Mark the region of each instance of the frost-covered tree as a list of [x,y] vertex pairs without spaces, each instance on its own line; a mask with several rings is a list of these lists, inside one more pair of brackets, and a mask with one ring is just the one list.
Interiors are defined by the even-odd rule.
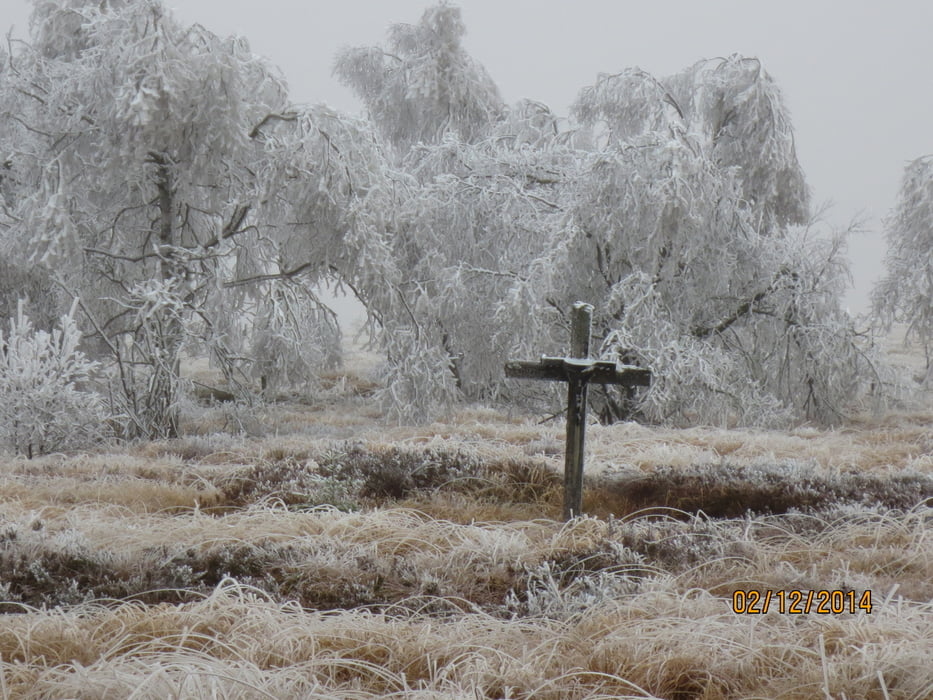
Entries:
[[404,157],[415,143],[436,144],[449,132],[456,133],[462,141],[476,142],[501,115],[504,108],[496,86],[483,67],[468,55],[461,44],[465,29],[459,8],[443,3],[426,10],[418,24],[396,24],[389,28],[388,48],[372,47],[347,48],[338,53],[334,73],[359,95],[380,132],[395,148],[398,156]]
[[[596,390],[594,397],[605,420],[641,415],[652,420],[768,422],[801,415],[829,421],[842,416],[872,370],[838,302],[846,277],[842,237],[818,236],[810,221],[808,190],[795,153],[792,126],[778,88],[756,60],[736,56],[697,64],[669,78],[657,79],[638,69],[603,77],[582,92],[574,111],[576,124],[557,119],[545,106],[530,102],[499,110],[483,129],[478,123],[467,138],[454,128],[399,141],[394,130],[406,124],[385,94],[398,101],[410,94],[405,71],[392,72],[391,90],[372,97],[389,83],[359,81],[364,72],[341,73],[362,97],[381,131],[408,150],[402,165],[415,182],[404,188],[391,242],[398,269],[404,271],[396,320],[402,335],[387,334],[393,387],[409,387],[397,396],[411,413],[456,395],[483,400],[517,391],[502,380],[502,364],[510,357],[565,350],[568,307],[579,298],[596,305],[595,344],[605,356],[650,367],[657,377],[650,391],[636,396]],[[360,52],[354,57],[376,56],[381,67],[399,64],[380,52]]]
[[263,168],[256,172],[263,186],[257,217],[263,222],[259,249],[239,246],[234,274],[223,285],[240,305],[240,292],[257,301],[257,316],[248,353],[255,359],[253,373],[260,377],[269,392],[280,386],[313,382],[313,374],[339,361],[339,329],[332,311],[321,302],[314,291],[321,283],[333,283],[354,293],[369,311],[371,322],[392,307],[398,278],[388,238],[395,225],[396,197],[409,178],[389,169],[382,147],[367,121],[347,117],[321,105],[261,122],[254,130],[266,153]]
[[606,356],[651,367],[656,376],[652,388],[637,399],[614,388],[593,393],[604,419],[629,417],[633,410],[652,419],[766,422],[794,415],[833,421],[842,416],[871,368],[838,301],[847,276],[842,238],[817,236],[812,228],[789,226],[808,220],[808,190],[794,152],[792,130],[777,89],[756,61],[737,57],[698,64],[671,78],[658,80],[638,69],[599,78],[596,85],[583,90],[574,112],[595,132],[599,146],[576,181],[565,230],[549,255],[548,276],[539,281],[558,316],[577,298],[596,304],[596,339]]
[[92,3],[71,2],[38,2],[32,18],[34,41],[14,58],[6,93],[17,98],[15,119],[39,138],[35,149],[14,154],[26,176],[28,192],[16,205],[18,218],[9,237],[27,243],[31,261],[56,271],[64,285],[80,294],[92,326],[119,366],[121,395],[130,433],[173,435],[177,430],[175,407],[180,358],[195,310],[205,305],[205,270],[216,267],[230,240],[249,230],[248,215],[256,198],[256,185],[247,168],[260,153],[248,136],[250,125],[285,107],[284,85],[239,40],[221,40],[199,27],[181,28],[158,2]]
[[[311,290],[313,283],[331,274],[352,284],[363,279],[354,266],[380,259],[378,222],[364,202],[381,192],[382,154],[365,125],[323,109],[299,110],[289,106],[284,81],[239,38],[220,38],[200,26],[183,27],[157,0],[118,1],[44,0],[35,4],[32,41],[11,57],[2,75],[3,132],[16,182],[0,238],[7,252],[52,271],[61,285],[79,295],[89,330],[116,364],[116,388],[128,434],[171,435],[177,431],[177,395],[182,354],[209,350],[232,381],[244,385],[253,372],[278,385],[289,382],[288,373],[334,356],[334,326],[313,324],[328,315]],[[327,347],[319,353],[306,353],[306,340]],[[285,330],[285,319],[299,316],[303,322]],[[369,278],[386,277],[381,269]]]
[[[821,239],[812,228],[796,228],[763,234],[756,229],[732,169],[718,167],[686,134],[647,134],[590,155],[575,182],[562,229],[532,275],[513,289],[512,297],[538,299],[529,306],[544,325],[520,341],[521,352],[560,352],[566,341],[567,310],[580,298],[595,304],[594,343],[604,357],[650,367],[656,376],[650,391],[637,397],[614,388],[595,388],[591,395],[604,421],[641,415],[652,420],[769,422],[800,414],[826,420],[839,419],[856,393],[862,373],[869,369],[838,301],[847,276],[841,238]],[[514,324],[528,312],[528,302],[516,313],[502,306],[501,322]]]
[[933,156],[925,156],[915,160],[906,167],[896,208],[885,222],[888,250],[885,260],[887,275],[873,290],[873,306],[875,313],[885,330],[889,330],[894,322],[906,324],[907,330],[906,340],[916,340],[924,350],[926,360],[925,383],[933,382]]
[[459,9],[445,3],[427,10],[417,25],[396,25],[389,29],[389,47],[345,49],[337,58],[335,73],[360,96],[380,135],[390,144],[399,172],[394,183],[396,202],[387,243],[400,281],[371,309],[379,319],[381,343],[388,356],[387,395],[391,409],[404,418],[423,417],[459,396],[490,399],[501,391],[501,367],[507,348],[490,318],[496,303],[548,243],[548,222],[562,207],[552,200],[558,184],[576,164],[561,136],[557,118],[542,104],[525,101],[507,110],[486,70],[466,53],[459,42],[464,32]]
[[[503,390],[502,369],[511,341],[494,316],[497,307],[517,281],[526,279],[535,260],[545,252],[557,220],[565,209],[558,183],[573,175],[577,164],[570,151],[558,145],[531,149],[514,146],[527,132],[518,127],[502,138],[491,138],[476,144],[467,144],[452,135],[436,146],[424,147],[412,172],[416,178],[400,204],[392,251],[404,276],[397,289],[401,303],[395,307],[395,323],[409,329],[404,336],[385,335],[390,355],[404,361],[394,363],[392,379],[411,387],[402,406],[411,415],[424,409],[415,398],[432,396],[435,404],[457,395],[476,400],[497,398]],[[430,365],[419,366],[411,362],[414,355],[432,359]],[[407,338],[418,342],[409,348]]]

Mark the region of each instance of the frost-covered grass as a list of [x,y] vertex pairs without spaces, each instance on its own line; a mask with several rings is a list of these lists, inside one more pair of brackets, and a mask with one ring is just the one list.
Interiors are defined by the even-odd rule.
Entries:
[[737,618],[716,598],[703,591],[677,592],[669,582],[652,583],[639,596],[597,602],[581,613],[561,620],[541,616],[511,620],[476,611],[432,614],[407,610],[380,612],[358,609],[335,614],[301,610],[293,605],[273,602],[259,592],[226,580],[205,599],[178,606],[148,607],[131,603],[113,607],[94,605],[5,617],[2,640],[4,683],[0,691],[8,697],[68,697],[379,698],[486,698],[703,697],[872,698],[929,696],[930,606],[888,601],[877,606],[870,618],[862,616],[799,618],[777,615]]
[[[762,518],[727,521],[640,519],[610,522],[587,517],[566,526],[550,521],[460,526],[396,508],[352,515],[331,509],[300,513],[269,507],[254,507],[218,518],[199,513],[141,517],[112,509],[84,509],[41,524],[23,523],[22,533],[4,539],[32,552],[54,551],[110,563],[118,577],[171,565],[178,580],[205,575],[204,562],[226,562],[210,571],[210,586],[179,604],[87,603],[41,610],[20,607],[0,620],[5,697],[176,697],[425,697],[820,697],[826,688],[832,697],[928,697],[933,681],[929,669],[932,559],[928,542],[929,515],[918,511],[901,515],[840,512],[834,518]],[[841,587],[871,587],[876,595],[871,615],[733,615],[726,596],[735,588]],[[341,606],[326,612],[321,600],[301,595],[314,590],[342,597]],[[292,588],[270,586],[277,575]],[[170,590],[151,595],[170,601]],[[185,565],[176,558],[187,547]]]
[[[920,411],[855,422],[842,429],[775,432],[698,428],[677,431],[632,425],[589,426],[586,518],[560,523],[562,425],[475,407],[427,426],[390,427],[373,420],[364,395],[350,379],[321,404],[264,406],[262,437],[211,433],[207,426],[230,407],[220,406],[188,421],[186,437],[105,453],[0,461],[0,698],[76,697],[373,698],[898,698],[918,700],[933,696],[933,538],[933,413]],[[872,590],[872,613],[735,615],[730,604],[734,590]]]
[[[22,597],[27,587],[43,610],[8,603],[0,624],[5,697],[121,697],[139,688],[137,697],[204,697],[215,688],[220,697],[381,697],[616,697],[818,697],[826,686],[833,697],[886,697],[923,698],[929,695],[933,681],[926,659],[932,643],[933,555],[929,543],[930,513],[922,507],[906,513],[844,508],[820,515],[755,517],[717,521],[700,518],[581,519],[566,525],[549,520],[458,524],[397,507],[352,514],[329,508],[298,512],[279,506],[252,506],[215,517],[202,512],[145,514],[101,505],[15,514],[5,507],[3,574],[6,600]],[[874,591],[872,615],[734,615],[728,597],[734,589],[842,588]],[[90,600],[115,594],[135,596],[137,602],[110,604]]]

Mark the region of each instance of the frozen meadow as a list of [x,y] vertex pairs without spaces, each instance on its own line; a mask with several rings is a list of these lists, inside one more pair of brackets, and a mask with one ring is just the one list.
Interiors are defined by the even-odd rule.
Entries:
[[[4,613],[0,618],[0,695],[5,698],[79,697],[362,698],[927,698],[933,690],[930,668],[933,561],[929,500],[933,495],[933,415],[927,408],[862,418],[834,430],[803,426],[787,431],[652,428],[630,423],[589,426],[584,517],[560,523],[563,434],[561,422],[474,406],[426,426],[387,425],[372,404],[371,355],[357,354],[312,404],[270,403],[247,413],[230,405],[190,407],[180,438],[82,454],[6,459],[0,464],[0,573]],[[870,591],[871,608],[834,614],[740,613],[732,605],[735,591]],[[254,437],[240,432],[248,420]]]

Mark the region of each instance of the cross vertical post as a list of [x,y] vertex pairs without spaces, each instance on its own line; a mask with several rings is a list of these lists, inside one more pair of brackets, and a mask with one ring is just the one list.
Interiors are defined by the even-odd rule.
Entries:
[[[588,381],[577,373],[572,373],[568,378],[568,408],[566,428],[563,516],[566,521],[582,514],[583,473],[585,433],[585,421]],[[571,358],[584,359],[588,358],[591,330],[592,305],[579,302],[573,305],[571,316]]]

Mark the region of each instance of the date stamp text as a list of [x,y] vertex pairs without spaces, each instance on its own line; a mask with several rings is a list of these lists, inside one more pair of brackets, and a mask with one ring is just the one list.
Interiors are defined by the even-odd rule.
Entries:
[[841,614],[848,613],[853,614],[860,611],[870,615],[872,609],[871,590],[866,590],[861,593],[849,590],[759,590],[736,590],[732,595],[732,611],[736,614],[766,614],[771,610],[784,614]]

